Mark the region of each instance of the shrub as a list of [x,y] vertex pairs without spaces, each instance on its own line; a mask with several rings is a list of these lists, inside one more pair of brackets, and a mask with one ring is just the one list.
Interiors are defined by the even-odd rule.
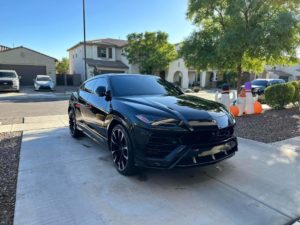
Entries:
[[267,87],[265,91],[265,97],[266,103],[270,106],[274,108],[283,108],[288,104],[292,102],[294,96],[295,88],[293,84],[289,83],[285,83],[283,84],[278,84]]
[[189,89],[187,89],[183,92],[188,93],[193,93],[193,90]]
[[300,86],[300,82],[298,81],[292,81],[294,82],[290,82],[294,87],[295,89],[293,98],[291,102],[294,104],[298,102],[299,102],[299,96]]
[[195,92],[199,92],[200,90],[200,88],[198,87],[196,87],[192,90]]

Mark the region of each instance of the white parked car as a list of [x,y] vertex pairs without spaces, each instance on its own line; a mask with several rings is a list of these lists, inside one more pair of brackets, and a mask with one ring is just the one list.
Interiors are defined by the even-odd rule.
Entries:
[[52,80],[50,76],[46,75],[37,75],[37,76],[34,80],[34,86],[36,91],[41,90],[51,90],[53,91],[55,86],[53,81]]
[[20,89],[20,84],[19,79],[21,78],[17,75],[16,71],[12,70],[0,70],[0,91],[17,91],[17,93]]

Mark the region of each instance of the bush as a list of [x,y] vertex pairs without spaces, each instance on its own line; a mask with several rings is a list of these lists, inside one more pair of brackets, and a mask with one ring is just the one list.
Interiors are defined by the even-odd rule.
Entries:
[[300,82],[298,81],[292,81],[294,82],[290,82],[294,87],[295,89],[293,98],[291,102],[294,104],[298,102],[299,102],[299,96],[300,86]]
[[193,89],[194,92],[199,92],[200,90],[200,88],[198,87],[196,87],[194,88]]
[[193,93],[193,90],[189,89],[187,89],[183,92],[188,93]]
[[288,104],[292,102],[294,96],[295,90],[295,88],[293,84],[289,83],[286,83],[282,84],[278,84],[270,86],[265,89],[265,97],[266,103],[270,106],[274,108],[283,108]]

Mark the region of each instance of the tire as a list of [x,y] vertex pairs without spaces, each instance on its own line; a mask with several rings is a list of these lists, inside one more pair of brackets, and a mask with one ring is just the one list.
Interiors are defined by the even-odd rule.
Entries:
[[77,126],[76,115],[74,109],[71,109],[69,112],[69,127],[70,133],[72,137],[77,139],[78,138],[84,136],[83,132],[79,130],[78,130]]
[[130,139],[127,130],[121,125],[116,125],[112,130],[110,137],[109,143],[113,161],[115,167],[120,174],[127,176],[135,174],[137,171],[137,169],[134,164],[134,150]]

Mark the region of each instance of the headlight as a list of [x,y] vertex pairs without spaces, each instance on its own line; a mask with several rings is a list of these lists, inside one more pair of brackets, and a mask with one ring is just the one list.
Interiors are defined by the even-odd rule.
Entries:
[[135,116],[141,121],[147,124],[154,126],[175,126],[179,124],[180,122],[179,120],[172,118],[165,118],[149,115],[144,115],[140,114]]

